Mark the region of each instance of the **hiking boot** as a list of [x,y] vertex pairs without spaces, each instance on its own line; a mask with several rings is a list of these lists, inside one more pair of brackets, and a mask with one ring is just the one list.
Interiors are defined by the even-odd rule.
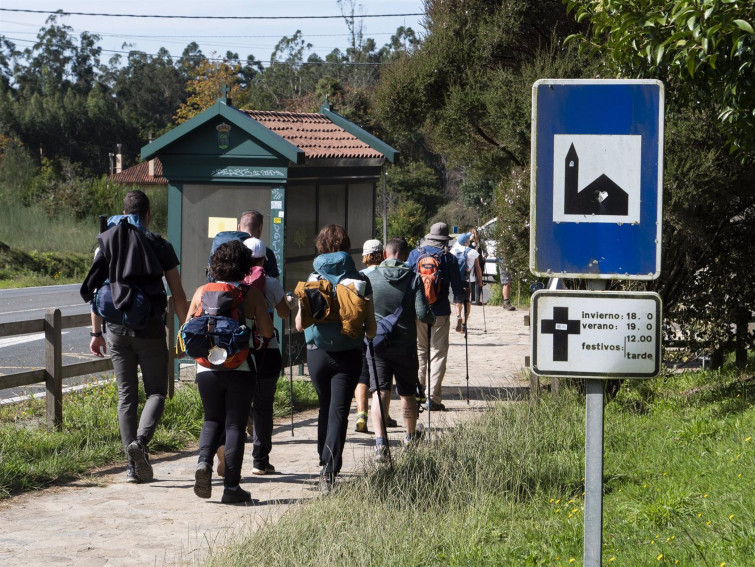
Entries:
[[457,317],[457,322],[455,327],[455,331],[460,333],[462,332],[463,322],[461,318],[462,317]]
[[327,496],[333,491],[335,483],[335,475],[331,472],[329,473],[321,471],[319,485],[320,492],[323,497]]
[[212,468],[211,464],[205,461],[200,461],[197,465],[195,472],[195,482],[193,490],[196,496],[206,499],[210,498],[212,489],[211,481],[212,477]]
[[376,463],[380,464],[388,462],[388,447],[386,442],[384,438],[380,437],[381,438],[376,438],[376,443],[374,451],[374,459]]
[[225,476],[225,446],[221,445],[218,449],[216,454],[218,458],[217,473],[219,477],[224,478]]
[[135,469],[133,462],[129,460],[127,465],[126,476],[126,483],[139,483],[139,478],[136,476]]
[[503,305],[504,309],[505,309],[509,311],[515,311],[516,309],[511,303],[509,299],[505,299]]
[[153,480],[153,470],[149,461],[147,447],[137,440],[130,443],[126,449],[128,455],[134,463],[135,473],[140,483]]
[[277,472],[274,466],[268,463],[267,465],[259,467],[253,467],[251,474],[263,476],[261,475],[273,474]]
[[252,502],[252,498],[250,493],[239,486],[234,487],[225,487],[220,503],[229,504]]
[[446,409],[445,405],[441,403],[437,403],[432,401],[430,401],[426,404],[426,408],[430,411],[434,412],[439,411],[445,411]]
[[413,433],[405,433],[403,441],[404,448],[408,448],[416,446],[422,438],[422,431],[416,431]]
[[389,415],[385,417],[385,421],[386,427],[390,427],[393,428],[398,427],[398,423],[396,420],[392,418]]
[[367,412],[360,412],[357,414],[357,418],[355,431],[361,433],[369,433],[367,424],[367,420],[368,416]]

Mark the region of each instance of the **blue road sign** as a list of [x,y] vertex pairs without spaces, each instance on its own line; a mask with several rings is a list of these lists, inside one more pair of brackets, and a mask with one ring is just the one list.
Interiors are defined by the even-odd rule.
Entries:
[[530,269],[537,276],[575,278],[652,280],[659,276],[661,256],[662,169],[664,91],[662,82],[653,80],[576,80],[544,79],[533,84],[533,110]]

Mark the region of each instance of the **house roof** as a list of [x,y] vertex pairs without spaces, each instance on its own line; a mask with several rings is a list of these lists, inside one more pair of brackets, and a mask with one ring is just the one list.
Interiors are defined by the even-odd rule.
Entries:
[[154,176],[149,174],[149,161],[143,162],[117,173],[108,176],[108,180],[125,185],[168,185],[168,180],[162,176],[163,171],[162,164],[158,158],[154,158]]
[[290,143],[304,151],[307,159],[335,159],[354,158],[359,159],[384,158],[383,154],[335,123],[326,116],[320,113],[310,113],[240,110],[245,114]]

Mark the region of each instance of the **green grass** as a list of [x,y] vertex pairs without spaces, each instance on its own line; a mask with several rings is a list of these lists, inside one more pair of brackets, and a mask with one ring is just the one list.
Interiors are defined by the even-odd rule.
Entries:
[[[244,565],[264,556],[266,565],[383,565],[387,566],[464,565],[580,565],[582,561],[583,512],[584,400],[569,388],[559,398],[543,397],[539,403],[503,404],[396,459],[395,470],[371,468],[358,479],[343,483],[330,497],[293,508],[281,520],[238,538],[231,546],[216,551],[204,565]],[[605,427],[603,565],[671,565],[746,566],[755,558],[755,408],[755,381],[735,374],[702,372],[625,384],[617,398],[606,407]]]
[[[117,393],[115,382],[101,386],[93,386],[78,392],[66,394],[63,403],[63,426],[61,431],[48,431],[44,425],[45,400],[42,398],[0,407],[0,499],[21,492],[43,488],[52,484],[78,478],[94,468],[112,463],[122,463],[124,458],[117,420]],[[197,440],[202,426],[202,404],[195,384],[189,383],[176,388],[174,397],[167,400],[163,417],[150,446],[154,452],[178,451]],[[317,406],[318,400],[310,381],[296,380],[294,384],[294,404],[296,410]],[[286,415],[290,410],[288,381],[279,380],[275,401],[275,415]],[[140,408],[144,401],[144,392],[140,386]]]

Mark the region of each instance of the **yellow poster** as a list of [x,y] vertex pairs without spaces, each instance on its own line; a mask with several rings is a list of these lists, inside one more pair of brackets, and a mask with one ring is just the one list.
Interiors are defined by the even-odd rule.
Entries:
[[208,217],[208,232],[207,234],[208,238],[214,238],[214,236],[220,232],[227,231],[233,231],[237,230],[238,224],[236,218],[218,217]]

